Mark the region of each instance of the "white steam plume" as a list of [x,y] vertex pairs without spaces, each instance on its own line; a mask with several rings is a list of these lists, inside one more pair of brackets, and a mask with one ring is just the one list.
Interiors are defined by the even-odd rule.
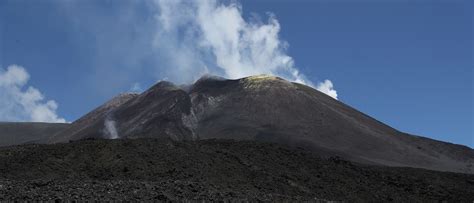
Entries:
[[22,121],[45,122],[51,122],[62,123],[66,122],[65,119],[60,117],[56,114],[57,104],[54,100],[45,100],[43,94],[37,89],[31,86],[26,86],[30,76],[27,71],[23,67],[16,65],[9,65],[6,70],[0,68],[0,121]]
[[[188,82],[195,79],[205,73],[209,73],[230,78],[239,78],[259,74],[272,74],[296,82],[314,86],[295,66],[292,58],[285,53],[289,44],[279,38],[280,25],[275,17],[271,13],[266,23],[255,20],[246,21],[242,16],[242,10],[240,5],[236,3],[225,4],[214,0],[198,0],[194,1],[180,0],[155,0],[154,4],[157,9],[156,19],[157,27],[156,34],[154,38],[154,46],[157,50],[168,62],[169,70],[165,70],[167,75],[173,80],[181,82]],[[331,81],[327,80],[317,85],[317,89],[337,99],[337,95]]]
[[141,83],[136,82],[134,83],[133,83],[129,90],[129,92],[135,92],[139,93],[143,92],[143,90],[140,84]]
[[116,122],[113,120],[109,118],[107,118],[104,123],[105,129],[104,128],[106,136],[106,137],[110,139],[118,139],[119,137],[116,127]]
[[318,90],[336,99],[337,99],[337,92],[333,87],[333,83],[329,80],[325,80],[325,81],[318,84],[316,88]]

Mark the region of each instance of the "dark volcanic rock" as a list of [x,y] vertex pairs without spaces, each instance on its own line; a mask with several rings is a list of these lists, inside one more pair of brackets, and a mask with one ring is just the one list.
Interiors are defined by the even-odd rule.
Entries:
[[123,200],[132,201],[155,200],[198,200],[285,201],[330,200],[382,202],[388,201],[409,202],[434,201],[471,202],[474,198],[474,175],[432,171],[423,169],[388,167],[364,165],[350,162],[338,157],[324,158],[305,150],[288,148],[281,145],[248,141],[215,140],[183,141],[178,142],[167,139],[99,140],[91,139],[64,144],[44,145],[26,145],[0,148],[0,200]]
[[65,130],[58,133],[49,139],[49,142],[67,142],[71,140],[81,139],[91,137],[101,137],[104,135],[105,121],[110,117],[111,113],[115,111],[118,107],[130,100],[138,96],[138,94],[132,93],[125,93],[117,96],[111,99],[111,100],[95,109],[79,119],[73,122],[70,127]]
[[395,166],[405,166],[466,173],[474,173],[474,150],[467,147],[410,135],[398,131],[310,87],[294,83],[275,77],[262,75],[233,80],[209,77],[202,78],[193,85],[184,89],[167,82],[161,82],[140,95],[132,97],[128,100],[105,111],[101,108],[89,114],[99,115],[90,120],[88,115],[73,123],[69,130],[57,135],[51,142],[64,142],[91,137],[99,138],[107,136],[105,123],[112,119],[120,138],[149,137],[168,137],[175,140],[217,139],[255,140],[304,147],[316,152],[330,156],[340,156],[356,162]]
[[132,138],[143,137],[160,137],[171,138],[177,140],[191,140],[196,139],[189,128],[185,126],[182,119],[183,115],[190,114],[190,110],[191,104],[187,93],[183,90],[171,83],[167,82],[160,82],[140,95],[135,99],[117,109],[114,113],[116,120],[119,124],[118,129],[120,133],[120,137]]

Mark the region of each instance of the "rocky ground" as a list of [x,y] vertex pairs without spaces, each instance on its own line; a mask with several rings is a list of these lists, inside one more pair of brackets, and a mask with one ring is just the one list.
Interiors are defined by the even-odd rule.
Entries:
[[166,200],[244,200],[281,201],[285,200],[316,201],[332,200],[339,201],[387,201],[410,202],[431,201],[470,202],[474,201],[474,175],[433,171],[413,168],[396,168],[362,165],[349,162],[336,157],[324,158],[303,149],[292,149],[273,144],[245,141],[215,140],[204,140],[192,142],[178,142],[162,139],[136,139],[134,140],[84,140],[65,144],[45,145],[28,145],[5,147],[0,148],[0,200]]

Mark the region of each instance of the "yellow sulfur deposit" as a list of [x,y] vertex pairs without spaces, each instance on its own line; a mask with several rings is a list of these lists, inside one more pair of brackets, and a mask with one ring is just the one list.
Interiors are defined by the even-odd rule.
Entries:
[[[285,83],[292,84],[278,77],[270,75],[263,74],[261,75],[250,76],[242,79],[241,81],[245,89],[258,89],[266,87],[275,87],[282,88],[282,84],[287,84]],[[291,86],[293,85],[288,85]]]

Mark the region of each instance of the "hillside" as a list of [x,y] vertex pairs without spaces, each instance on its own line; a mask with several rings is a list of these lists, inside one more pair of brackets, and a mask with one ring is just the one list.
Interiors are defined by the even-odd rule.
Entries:
[[67,128],[70,124],[62,123],[46,123],[24,122],[0,122],[0,146],[16,145],[20,144],[29,143],[47,143],[49,138],[55,134]]

